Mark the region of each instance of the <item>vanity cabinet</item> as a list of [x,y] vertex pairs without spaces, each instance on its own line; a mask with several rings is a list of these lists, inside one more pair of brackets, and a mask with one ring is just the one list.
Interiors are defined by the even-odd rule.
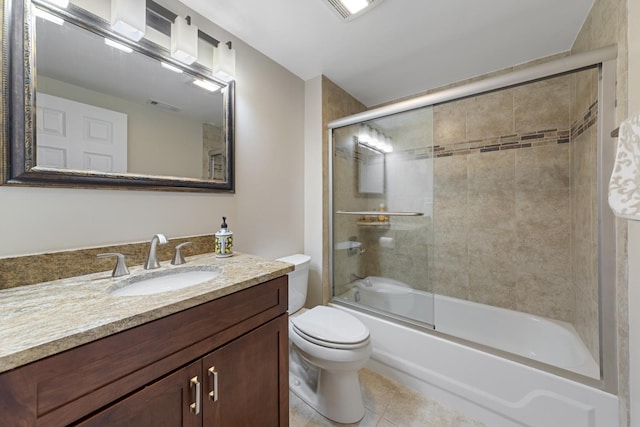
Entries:
[[0,375],[0,425],[25,426],[55,425],[102,426],[288,426],[288,355],[287,280],[284,276],[67,351]]

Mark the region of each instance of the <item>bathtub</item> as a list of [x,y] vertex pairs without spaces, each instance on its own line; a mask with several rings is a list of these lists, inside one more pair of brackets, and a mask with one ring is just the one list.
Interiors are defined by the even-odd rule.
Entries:
[[[610,427],[618,425],[618,400],[616,396],[567,378],[456,342],[436,333],[429,333],[352,309],[339,303],[332,305],[357,317],[368,327],[372,338],[373,352],[368,367],[421,392],[429,398],[461,411],[491,427],[531,426],[550,427]],[[571,325],[513,311],[436,295],[434,300],[430,294],[402,286],[398,289],[389,288],[389,283],[380,288],[362,283],[339,297],[355,300],[358,291],[360,301],[379,303],[378,308],[387,311],[394,306],[400,306],[406,316],[411,313],[433,318],[433,313],[425,315],[419,307],[436,307],[436,331],[486,345],[581,373],[598,377],[598,368]],[[414,300],[410,305],[405,298],[409,293]]]
[[600,377],[600,367],[586,347],[573,326],[569,323],[506,309],[440,295],[413,289],[407,284],[393,279],[372,276],[355,281],[353,288],[342,297],[368,306],[435,326],[436,331],[486,346],[511,353],[575,372],[596,379]]

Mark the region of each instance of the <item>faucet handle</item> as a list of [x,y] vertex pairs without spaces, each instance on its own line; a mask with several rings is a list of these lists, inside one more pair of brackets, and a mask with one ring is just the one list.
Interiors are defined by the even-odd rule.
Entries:
[[175,247],[175,250],[174,255],[171,261],[172,266],[173,265],[180,265],[185,263],[186,262],[183,255],[182,256],[181,250],[183,247],[188,246],[192,244],[193,243],[189,241],[180,244]]
[[126,265],[125,259],[125,255],[118,253],[104,253],[96,255],[101,258],[108,257],[117,257],[116,265],[112,272],[112,277],[118,277],[130,274],[130,273]]

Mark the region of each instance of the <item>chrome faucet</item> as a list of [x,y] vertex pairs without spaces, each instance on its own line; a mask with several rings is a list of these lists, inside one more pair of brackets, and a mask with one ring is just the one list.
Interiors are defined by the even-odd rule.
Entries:
[[151,240],[150,245],[148,256],[144,266],[145,270],[155,269],[161,267],[157,259],[156,248],[158,244],[166,244],[168,241],[166,237],[162,234],[155,234]]

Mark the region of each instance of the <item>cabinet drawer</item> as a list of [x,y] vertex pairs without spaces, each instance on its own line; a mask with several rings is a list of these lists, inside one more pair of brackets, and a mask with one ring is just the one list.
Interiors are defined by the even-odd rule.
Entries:
[[285,276],[270,281],[102,339],[39,361],[32,371],[36,377],[37,402],[36,415],[38,425],[57,425],[69,423],[141,387],[157,378],[248,331],[286,312],[287,306],[287,278]]

